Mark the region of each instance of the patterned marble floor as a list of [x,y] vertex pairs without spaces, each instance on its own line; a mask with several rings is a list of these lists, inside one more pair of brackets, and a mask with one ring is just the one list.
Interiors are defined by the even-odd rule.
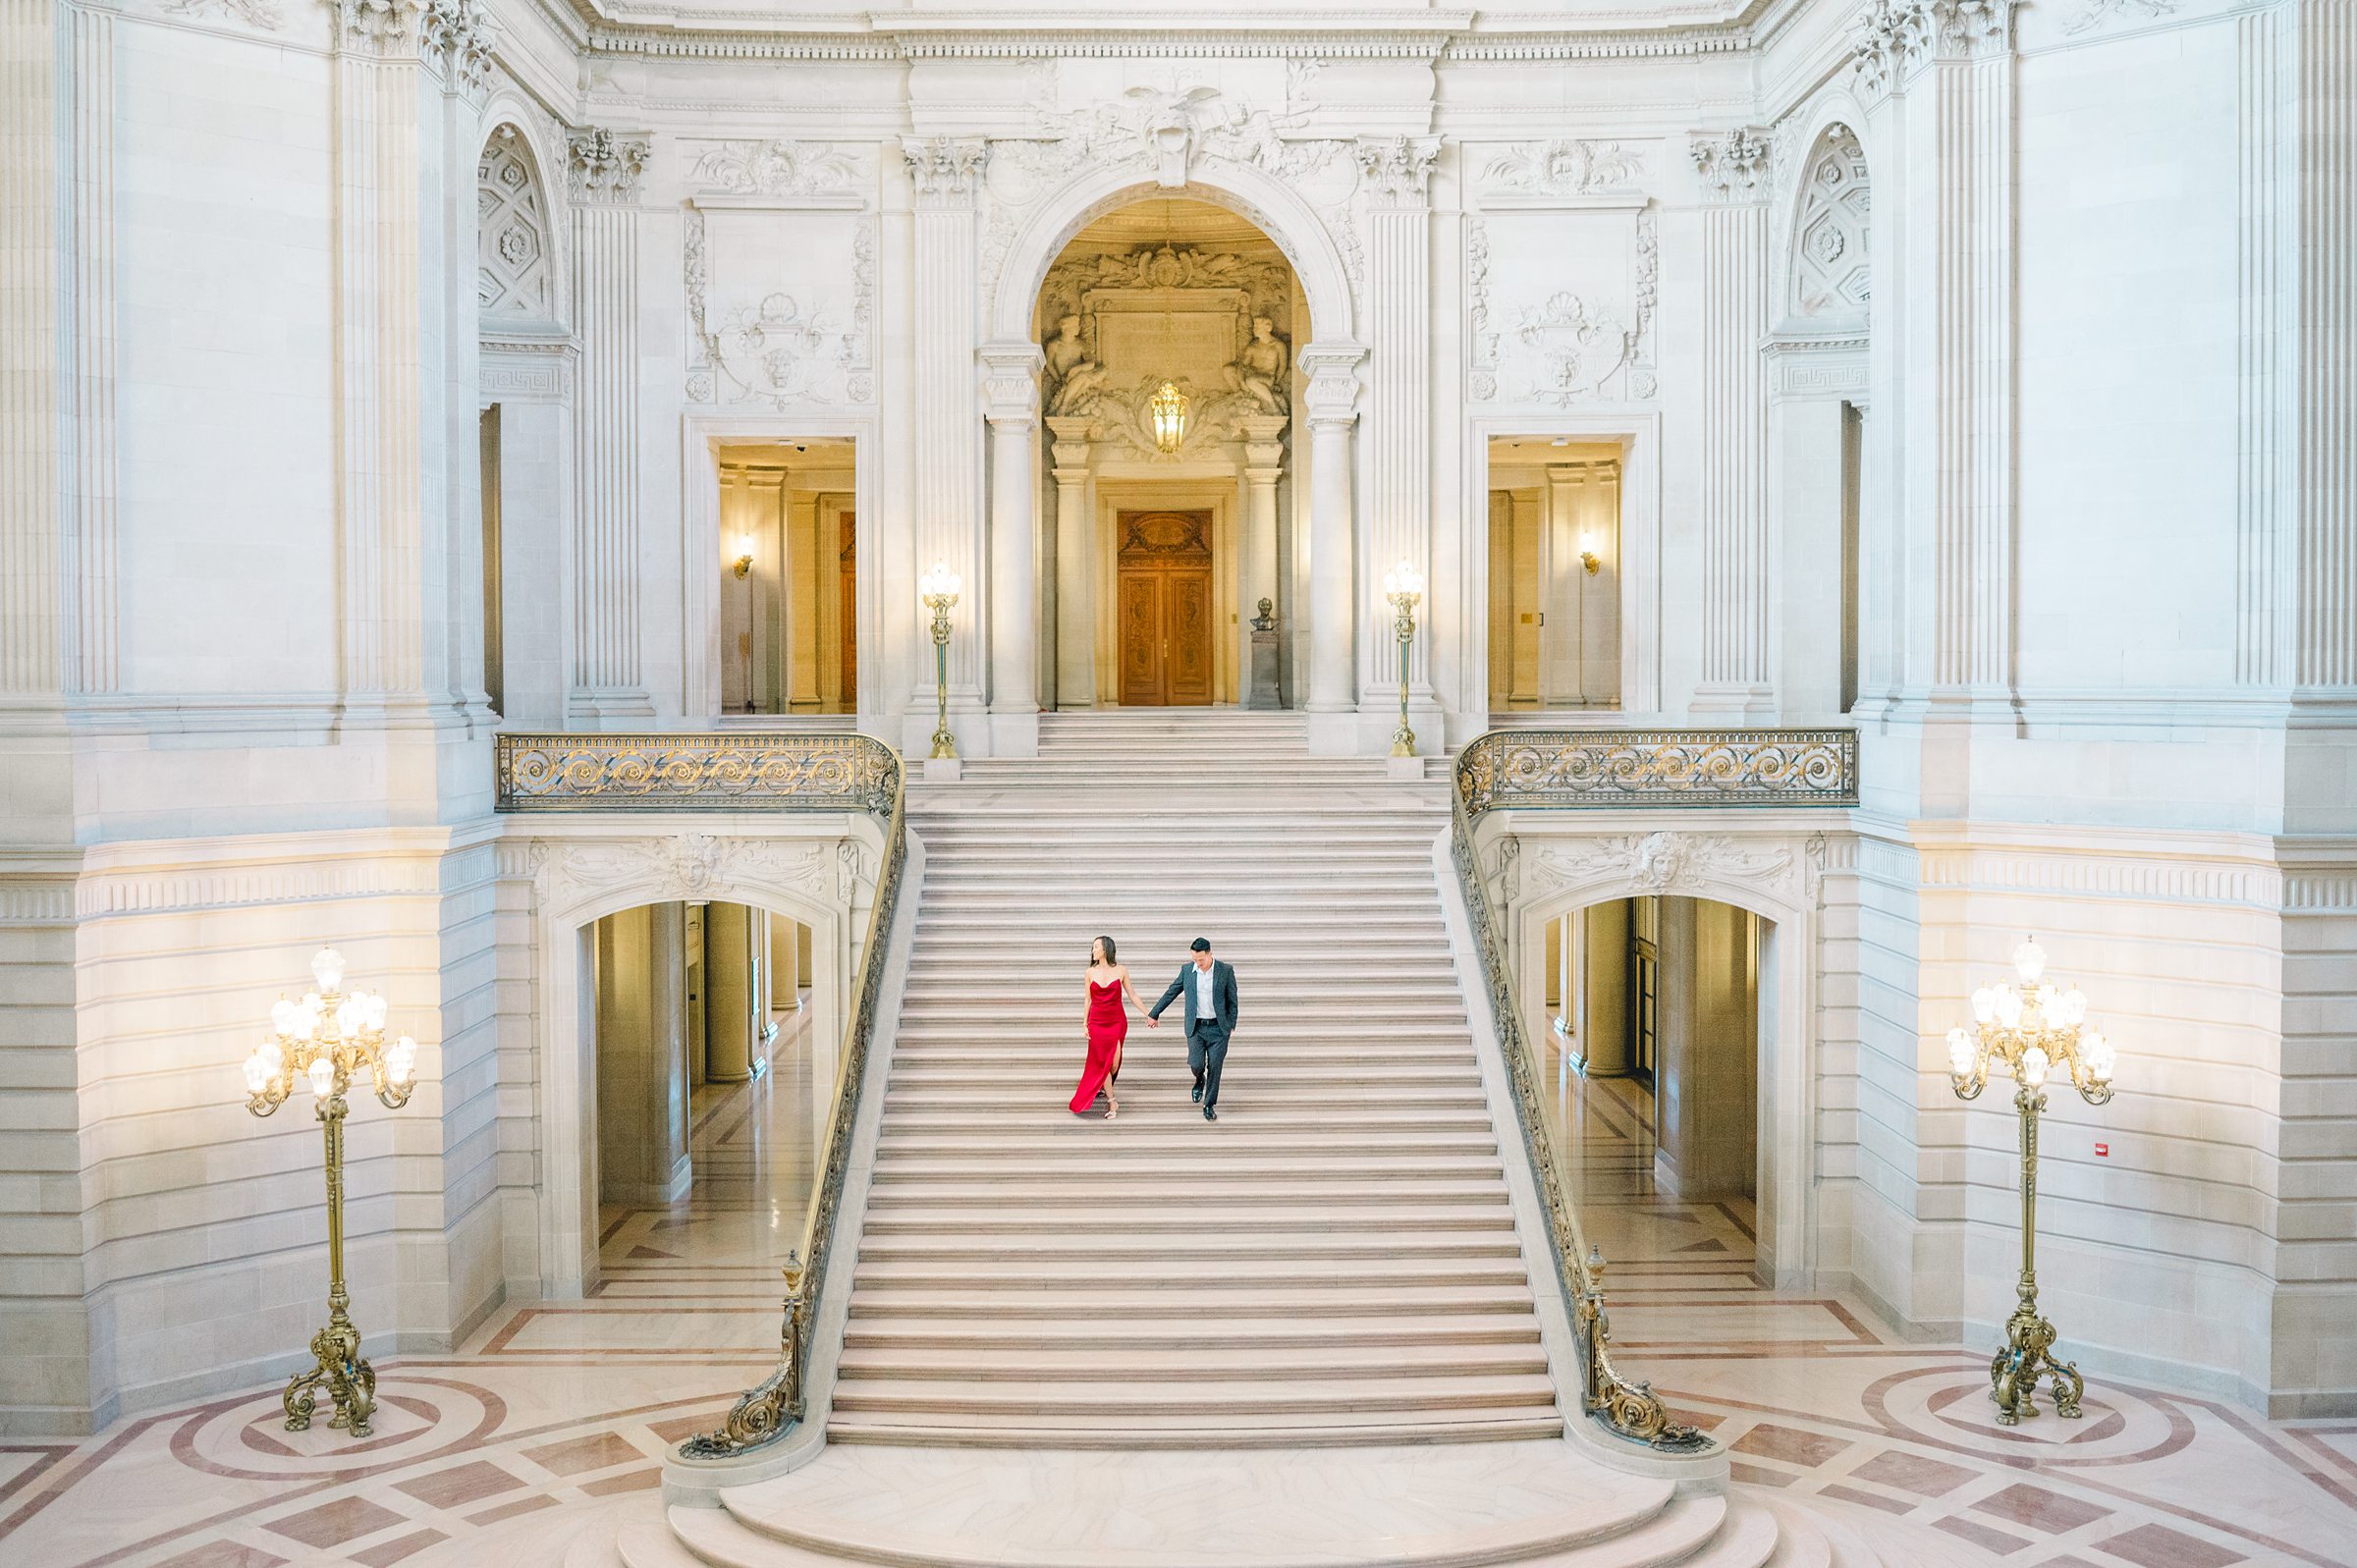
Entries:
[[[137,1417],[84,1441],[0,1443],[0,1562],[54,1568],[266,1568],[271,1565],[509,1562],[523,1515],[574,1528],[599,1505],[645,1505],[667,1445],[719,1417],[734,1393],[765,1372],[776,1325],[776,1264],[808,1191],[810,1091],[790,1037],[764,1081],[701,1096],[694,1107],[697,1190],[674,1209],[607,1214],[602,1285],[585,1301],[521,1305],[501,1313],[456,1354],[382,1359],[377,1432],[364,1442],[279,1430],[276,1385]],[[2090,1388],[2085,1420],[2005,1431],[1994,1423],[1981,1348],[1903,1343],[1856,1301],[1764,1291],[1750,1278],[1751,1217],[1747,1204],[1677,1204],[1653,1192],[1650,1102],[1633,1084],[1563,1077],[1560,1106],[1580,1159],[1589,1225],[1614,1259],[1616,1331],[1623,1361],[1730,1445],[1739,1482],[1880,1511],[1946,1532],[2019,1564],[2073,1568],[2224,1568],[2233,1564],[2357,1566],[2357,1422],[2268,1423],[2211,1400],[2103,1380]]]

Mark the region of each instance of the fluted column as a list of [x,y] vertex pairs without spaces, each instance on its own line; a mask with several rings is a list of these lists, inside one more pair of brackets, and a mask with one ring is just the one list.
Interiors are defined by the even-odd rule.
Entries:
[[1271,599],[1273,615],[1279,595],[1277,485],[1284,475],[1284,415],[1262,415],[1243,418],[1246,496],[1239,621],[1243,622],[1239,668],[1246,676],[1239,688],[1239,699],[1248,702],[1251,688],[1251,622],[1261,598]]
[[421,707],[424,622],[419,234],[419,91],[416,0],[338,0],[331,132],[336,169],[336,343],[341,685],[351,708]]
[[639,720],[653,715],[641,664],[639,440],[639,180],[650,149],[648,138],[595,127],[572,134],[568,142],[570,186],[574,208],[574,325],[583,345],[576,407],[576,615],[567,720],[592,728],[611,720]]
[[[1440,145],[1438,137],[1394,136],[1362,139],[1355,146],[1368,202],[1368,400],[1366,412],[1370,485],[1366,505],[1367,581],[1376,585],[1384,571],[1404,561],[1431,577],[1431,226],[1428,184]],[[1359,681],[1369,704],[1397,705],[1399,677],[1397,645],[1388,638],[1367,639]],[[1427,635],[1412,644],[1408,676],[1412,700],[1431,701]],[[1419,728],[1431,729],[1426,716],[1417,716]]]
[[[980,421],[975,418],[974,373],[978,321],[975,196],[987,154],[981,140],[933,137],[904,140],[902,148],[913,190],[914,530],[917,573],[943,562],[959,574],[965,587],[954,615],[947,662],[952,722],[962,750],[984,751],[977,720],[983,697],[982,635],[992,609],[982,551]],[[920,754],[933,724],[935,670],[928,640],[921,647],[904,739]]]
[[487,718],[482,505],[478,452],[480,415],[478,166],[484,144],[480,113],[488,91],[495,27],[476,0],[426,0],[420,22],[420,57],[441,87],[431,135],[420,135],[421,153],[434,173],[425,183],[437,205],[421,236],[426,273],[420,302],[427,332],[422,387],[438,392],[428,403],[441,435],[442,461],[425,472],[435,491],[424,511],[429,524],[439,523],[440,545],[426,556],[439,569],[428,583],[440,627],[424,672],[428,688]]
[[1910,558],[1910,599],[1921,607],[1906,634],[1904,686],[1908,697],[1965,711],[2006,698],[2014,676],[2014,0],[1875,0],[1861,15],[1855,46],[1859,84],[1886,143],[1899,150],[1904,189],[1895,192],[1895,258],[1903,289],[1877,289],[1877,338],[1882,337],[1884,301],[1890,301],[1904,375],[1894,430]]
[[66,5],[57,15],[65,69],[58,73],[64,158],[59,184],[65,260],[58,277],[67,331],[58,340],[62,390],[69,415],[62,428],[67,591],[61,598],[66,621],[61,640],[63,688],[72,694],[106,693],[120,688],[118,619],[118,505],[116,441],[115,16],[110,12]]
[[1766,325],[1765,252],[1768,147],[1764,134],[1740,130],[1695,138],[1689,147],[1701,184],[1701,504],[1703,586],[1702,676],[1691,703],[1693,712],[1764,719],[1774,708],[1769,656],[1771,605],[1766,476],[1766,395],[1759,347]]
[[1548,465],[1543,590],[1539,644],[1542,649],[1540,690],[1542,704],[1549,708],[1578,706],[1581,700],[1581,661],[1583,637],[1580,610],[1584,574],[1579,562],[1579,537],[1587,509],[1583,505],[1590,472],[1586,463],[1561,463]]
[[1088,437],[1091,420],[1085,416],[1051,416],[1046,420],[1052,435],[1053,476],[1057,485],[1056,549],[1056,639],[1055,705],[1061,709],[1088,709],[1095,704],[1095,550],[1086,498],[1091,448]]
[[990,578],[991,582],[991,750],[994,755],[1027,756],[1037,753],[1039,709],[1037,571],[1038,543],[1039,370],[1044,356],[1036,343],[990,343],[981,351],[991,447]]
[[1299,358],[1303,379],[1300,401],[1311,438],[1310,606],[1309,735],[1314,749],[1338,754],[1356,750],[1355,723],[1332,717],[1355,714],[1357,706],[1354,654],[1355,605],[1353,480],[1353,432],[1357,414],[1357,368],[1367,351],[1357,344],[1317,343],[1302,349]]

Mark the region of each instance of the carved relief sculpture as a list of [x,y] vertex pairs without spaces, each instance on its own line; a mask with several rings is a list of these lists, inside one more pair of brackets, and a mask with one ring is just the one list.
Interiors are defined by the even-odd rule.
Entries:
[[1046,411],[1055,416],[1079,416],[1093,412],[1105,386],[1106,372],[1090,355],[1082,338],[1080,316],[1069,312],[1060,318],[1058,330],[1043,347],[1045,362]]
[[1288,411],[1289,400],[1284,384],[1288,355],[1288,341],[1275,334],[1273,321],[1267,316],[1255,316],[1251,322],[1252,338],[1236,358],[1226,367],[1226,379],[1231,390],[1247,396],[1267,414],[1282,415]]

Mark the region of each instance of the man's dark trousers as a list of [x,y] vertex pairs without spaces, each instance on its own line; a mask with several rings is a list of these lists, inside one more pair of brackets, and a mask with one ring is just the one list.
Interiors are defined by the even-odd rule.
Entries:
[[1206,1108],[1216,1108],[1222,1069],[1228,1048],[1228,1035],[1216,1018],[1199,1018],[1187,1028],[1188,1064],[1196,1082],[1203,1090],[1201,1102]]

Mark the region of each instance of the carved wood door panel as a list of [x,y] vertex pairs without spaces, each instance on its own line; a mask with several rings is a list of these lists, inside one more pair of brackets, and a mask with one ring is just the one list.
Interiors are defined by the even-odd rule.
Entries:
[[1208,705],[1213,699],[1213,595],[1209,511],[1122,513],[1116,618],[1121,703],[1124,706]]

